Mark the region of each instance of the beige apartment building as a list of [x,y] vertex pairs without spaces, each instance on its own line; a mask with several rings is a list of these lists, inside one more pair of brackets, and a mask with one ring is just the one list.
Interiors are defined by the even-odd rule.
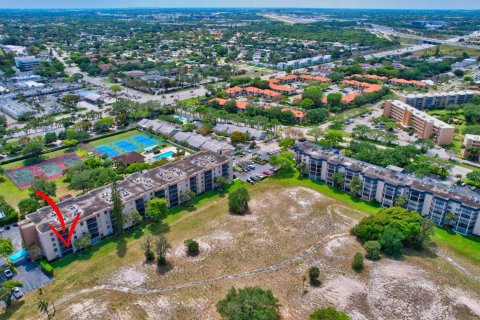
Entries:
[[425,113],[399,100],[389,100],[384,103],[384,115],[394,120],[404,127],[410,127],[414,129],[416,134],[425,139],[432,139],[439,145],[444,145],[451,144],[454,134],[455,128],[452,126],[441,121],[436,118]]
[[[213,190],[217,184],[216,178],[224,177],[231,181],[233,177],[233,164],[229,152],[223,153],[218,153],[211,151],[203,151],[187,157],[182,160],[149,170],[143,173],[134,173],[118,183],[118,190],[123,204],[124,228],[132,227],[131,211],[136,210],[145,218],[146,202],[157,197],[166,199],[168,206],[173,207],[185,201],[185,195],[192,191],[197,194]],[[44,207],[33,213],[27,215],[25,219],[18,224],[23,240],[27,248],[31,245],[38,245],[47,260],[51,260],[62,257],[76,251],[75,241],[90,233],[92,244],[115,232],[115,225],[112,214],[111,184],[91,191],[83,195],[61,201],[57,204],[64,217],[67,229],[63,236],[67,240],[69,230],[75,217],[80,213],[80,219],[73,233],[71,246],[67,247],[59,240],[50,228],[50,224],[61,232],[61,227],[56,215],[50,207]]]
[[443,108],[447,106],[452,104],[456,104],[460,105],[465,103],[469,100],[474,97],[475,94],[471,91],[454,91],[450,92],[433,92],[418,94],[420,93],[414,94],[401,95],[397,98],[401,101],[419,110],[430,109]]
[[[464,140],[463,144],[464,148],[462,148],[461,153],[464,158],[469,158],[470,154],[469,150],[473,148],[479,148],[480,150],[480,135],[466,134]],[[480,155],[479,153],[479,157],[476,161],[480,161]]]

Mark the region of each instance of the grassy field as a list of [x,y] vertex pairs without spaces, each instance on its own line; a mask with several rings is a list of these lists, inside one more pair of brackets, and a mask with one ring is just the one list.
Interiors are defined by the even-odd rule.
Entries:
[[452,144],[444,147],[454,152],[458,155],[460,155],[461,147],[463,143],[464,139],[464,134],[463,134],[465,127],[465,118],[463,114],[463,110],[461,109],[457,112],[451,112],[447,110],[441,109],[437,109],[433,110],[428,110],[428,114],[438,117],[447,117],[459,119],[459,123],[451,123],[455,128],[455,134],[453,139]]
[[[462,56],[464,52],[471,56],[479,56],[480,54],[480,50],[472,48],[467,48],[459,47],[451,45],[440,45],[440,52],[438,52],[442,55],[451,55]],[[431,48],[425,49],[417,52],[417,53],[421,54],[434,55],[436,52],[436,48],[438,47],[433,47]]]
[[[6,174],[0,174],[1,181],[0,184],[0,196],[3,196],[8,203],[15,208],[17,208],[18,202],[23,199],[28,197],[29,192],[28,188],[22,190],[17,187],[9,178]],[[63,182],[63,177],[58,179],[54,180],[57,185],[57,196],[55,200],[57,200],[61,197],[67,194],[71,194],[74,195],[79,193],[73,190],[68,190],[68,184]],[[67,153],[74,152],[81,156],[85,156],[85,151],[78,148],[71,148],[69,149],[60,150],[42,155],[41,158],[45,160]],[[28,160],[20,160],[22,161],[13,162],[2,166],[3,169],[6,170],[15,168],[30,164]]]
[[[104,284],[117,285],[135,290],[161,288],[244,272],[281,262],[325,238],[324,244],[310,254],[276,271],[158,294],[143,295],[107,290],[87,292],[57,307],[56,318],[104,318],[143,319],[150,318],[173,319],[198,319],[217,318],[214,303],[222,298],[231,286],[256,285],[270,289],[280,300],[285,319],[304,319],[315,308],[327,305],[334,305],[350,313],[361,314],[368,319],[373,314],[384,318],[407,319],[398,315],[407,312],[412,320],[435,306],[430,297],[440,295],[442,303],[450,303],[444,312],[455,313],[452,318],[469,319],[445,297],[446,288],[455,288],[457,294],[463,296],[466,291],[480,293],[478,284],[468,282],[465,276],[444,260],[425,254],[410,253],[401,262],[383,258],[380,262],[366,262],[366,270],[360,274],[353,272],[350,265],[353,254],[362,250],[360,244],[348,233],[353,223],[365,215],[345,205],[373,213],[380,208],[306,179],[299,179],[294,175],[283,175],[263,181],[249,188],[251,197],[249,214],[242,216],[228,215],[226,196],[211,191],[195,199],[195,209],[174,208],[161,224],[155,223],[127,232],[122,238],[112,237],[97,244],[82,256],[72,255],[53,263],[55,270],[55,280],[43,289],[48,301],[55,301],[77,290]],[[140,239],[147,234],[155,235],[165,231],[172,248],[167,259],[173,263],[164,269],[145,263]],[[22,302],[16,303],[2,315],[0,319],[36,319],[40,316],[35,305],[36,292],[26,296]],[[302,283],[302,277],[313,264],[320,267],[322,284],[318,288]],[[196,239],[200,244],[200,256],[187,258],[182,241],[189,238]],[[237,180],[230,186],[229,192],[243,184]],[[409,276],[406,284],[398,274]],[[400,302],[403,308],[389,309]]]

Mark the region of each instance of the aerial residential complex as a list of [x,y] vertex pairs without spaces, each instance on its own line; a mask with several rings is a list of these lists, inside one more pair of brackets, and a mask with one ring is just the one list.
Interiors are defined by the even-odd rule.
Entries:
[[[152,169],[144,173],[134,173],[118,183],[118,189],[122,202],[124,215],[129,216],[132,211],[136,209],[145,219],[146,215],[145,208],[148,201],[155,198],[166,198],[169,207],[174,207],[182,202],[182,196],[190,190],[197,194],[215,189],[216,178],[223,176],[231,182],[233,175],[232,160],[228,152],[220,153],[209,151],[204,151],[185,158],[182,160]],[[67,248],[54,234],[49,227],[51,223],[57,230],[62,230],[55,214],[50,207],[44,207],[26,217],[19,225],[23,241],[27,247],[33,244],[39,245],[44,256],[49,260],[65,256],[75,251],[75,240],[86,233],[90,233],[93,243],[115,232],[115,225],[111,215],[112,211],[111,186],[108,185],[91,191],[86,194],[59,202],[58,206],[64,216],[67,226],[71,224],[77,213],[81,215],[72,240],[73,245]],[[133,223],[128,220],[123,226],[128,229]],[[67,239],[68,227],[63,236]]]
[[463,144],[464,148],[462,148],[461,153],[462,157],[468,158],[470,155],[472,149],[476,148],[476,149],[480,148],[480,135],[466,134],[464,140]]
[[414,129],[416,134],[425,139],[433,139],[438,145],[446,145],[451,143],[455,132],[455,127],[445,123],[432,116],[429,115],[399,100],[392,101],[386,101],[384,104],[384,115],[394,120],[404,127],[410,127]]
[[465,103],[474,96],[474,92],[470,91],[453,91],[451,92],[431,92],[424,94],[415,94],[399,95],[399,100],[415,108],[420,110],[427,109],[433,109],[445,107],[452,104],[463,104]]
[[359,193],[362,198],[369,201],[376,201],[385,207],[393,206],[397,197],[404,197],[408,198],[407,208],[433,220],[437,224],[442,226],[445,222],[444,218],[447,212],[455,213],[457,219],[455,223],[454,230],[462,234],[471,234],[480,235],[480,222],[478,218],[480,210],[480,195],[442,186],[432,180],[416,178],[399,172],[395,170],[381,167],[359,161],[322,148],[312,143],[299,144],[295,149],[297,156],[297,162],[303,163],[307,166],[309,178],[316,181],[322,181],[330,185],[334,185],[333,174],[338,173],[344,173],[344,183],[339,187],[347,192],[351,192],[350,184],[354,176],[359,177],[362,182],[362,187]]

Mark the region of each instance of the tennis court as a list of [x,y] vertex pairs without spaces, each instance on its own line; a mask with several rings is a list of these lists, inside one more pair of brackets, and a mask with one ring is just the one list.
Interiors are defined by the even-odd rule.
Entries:
[[133,137],[130,139],[144,146],[145,147],[149,147],[160,144],[158,142],[145,136],[141,135]]
[[94,144],[96,152],[100,154],[105,154],[111,158],[126,153],[135,151],[141,153],[146,149],[157,145],[160,146],[164,145],[165,143],[163,139],[159,137],[150,136],[139,134],[139,131],[135,131],[127,134],[121,134],[117,137],[114,136],[98,141]]
[[100,146],[95,149],[98,153],[102,154],[106,154],[109,157],[113,157],[121,154],[121,153],[110,147],[106,146]]
[[121,140],[114,143],[116,147],[120,149],[125,152],[129,152],[136,151],[141,148],[140,147],[134,144],[124,140]]

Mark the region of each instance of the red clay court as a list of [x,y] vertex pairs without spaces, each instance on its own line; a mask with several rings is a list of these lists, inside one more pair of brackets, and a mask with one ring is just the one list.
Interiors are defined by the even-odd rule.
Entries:
[[82,158],[75,153],[68,153],[30,165],[20,167],[8,170],[5,171],[7,175],[19,189],[24,189],[32,185],[35,177],[44,177],[48,180],[54,180],[63,176],[63,170],[74,165],[75,164],[82,161]]

